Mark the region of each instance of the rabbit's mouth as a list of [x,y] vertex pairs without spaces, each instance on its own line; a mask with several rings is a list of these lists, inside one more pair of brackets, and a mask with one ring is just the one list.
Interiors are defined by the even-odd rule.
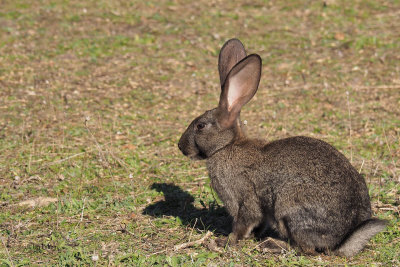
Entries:
[[203,160],[207,158],[207,156],[200,148],[196,142],[195,143],[195,148],[194,146],[195,150],[194,148],[195,151],[192,152],[195,152],[187,155],[185,156],[187,156],[192,160]]
[[200,149],[198,153],[189,155],[189,158],[193,160],[203,160],[207,158],[207,157]]
[[203,152],[203,151],[197,143],[195,140],[195,147],[197,151],[198,152],[194,155],[194,159],[197,160],[203,160],[207,158],[207,156],[205,152]]
[[196,142],[194,142],[194,146],[190,146],[186,147],[185,145],[181,145],[184,143],[179,142],[178,146],[181,151],[184,155],[188,157],[192,160],[203,160],[207,158],[207,156],[199,147]]

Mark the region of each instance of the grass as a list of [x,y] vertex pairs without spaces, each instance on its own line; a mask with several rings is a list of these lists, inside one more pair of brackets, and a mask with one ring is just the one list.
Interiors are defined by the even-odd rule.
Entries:
[[[209,1],[60,1],[7,1],[2,1],[0,17],[0,266],[43,265],[108,265],[219,266],[380,265],[391,266],[400,265],[399,218],[400,188],[400,74],[399,1],[263,1],[225,3]],[[218,94],[217,54],[222,44],[232,36],[241,39],[250,53],[259,53],[263,60],[263,72],[259,93],[242,111],[251,136],[272,140],[295,135],[307,135],[322,139],[332,144],[345,154],[366,179],[375,216],[389,220],[388,228],[374,238],[363,252],[352,259],[329,256],[302,256],[290,251],[280,256],[258,251],[258,240],[243,241],[240,247],[227,248],[220,254],[200,245],[174,251],[174,245],[200,239],[209,229],[217,236],[229,233],[231,220],[210,187],[204,162],[191,162],[179,152],[176,145],[181,133],[193,118],[216,105]]]

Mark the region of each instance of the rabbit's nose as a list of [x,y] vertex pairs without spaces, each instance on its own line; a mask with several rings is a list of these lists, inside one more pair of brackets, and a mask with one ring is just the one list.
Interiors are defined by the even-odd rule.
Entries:
[[183,148],[181,142],[179,142],[178,145],[178,147],[183,154],[186,155],[184,151],[183,152]]
[[184,144],[183,146],[181,142],[179,142],[178,145],[178,147],[184,156],[188,156],[189,152],[188,151],[184,149]]

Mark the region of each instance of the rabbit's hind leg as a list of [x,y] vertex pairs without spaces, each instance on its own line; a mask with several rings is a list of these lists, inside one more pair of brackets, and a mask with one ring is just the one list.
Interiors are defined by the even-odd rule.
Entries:
[[[328,231],[315,225],[312,226],[310,225],[302,227],[298,224],[293,226],[293,220],[289,225],[286,223],[280,221],[279,224],[280,231],[285,233],[290,241],[291,242],[300,249],[300,252],[305,254],[312,255],[317,255],[319,251],[323,251],[331,247],[332,247],[333,239],[329,234],[321,234],[323,233],[327,233]],[[283,226],[286,229],[282,230]]]
[[315,255],[316,251],[316,247],[315,246],[310,238],[310,230],[307,230],[296,227],[293,227],[293,220],[288,220],[288,218],[283,218],[279,220],[278,221],[278,229],[279,235],[283,238],[287,238],[291,244],[291,245],[295,244],[296,246],[300,248],[301,252],[305,253],[306,254]]

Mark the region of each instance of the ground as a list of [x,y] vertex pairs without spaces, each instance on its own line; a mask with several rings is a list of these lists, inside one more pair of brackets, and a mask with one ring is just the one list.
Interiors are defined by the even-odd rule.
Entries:
[[[1,0],[0,8],[0,266],[36,265],[168,265],[172,266],[327,265],[400,265],[399,209],[400,195],[400,4],[398,0],[360,1],[217,1],[153,1]],[[258,53],[263,61],[260,89],[255,97],[242,111],[242,119],[247,120],[249,136],[271,140],[297,135],[307,135],[327,141],[343,152],[366,179],[375,217],[390,220],[387,229],[372,240],[363,252],[351,259],[325,255],[313,256],[298,255],[294,249],[277,255],[261,251],[258,240],[242,241],[240,246],[214,251],[201,243],[174,250],[174,246],[198,240],[211,231],[210,240],[229,233],[231,220],[211,188],[204,161],[191,162],[181,154],[176,146],[180,136],[192,118],[217,105],[219,93],[217,66],[218,51],[224,42],[233,37],[241,39],[249,53]]]

